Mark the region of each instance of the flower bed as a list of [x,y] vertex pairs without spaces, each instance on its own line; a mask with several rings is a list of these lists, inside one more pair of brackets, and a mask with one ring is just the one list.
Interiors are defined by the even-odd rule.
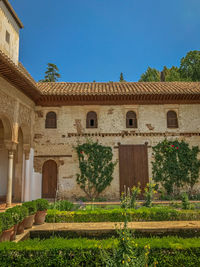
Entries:
[[[105,210],[97,209],[99,210],[72,211],[68,211],[48,210],[46,218],[46,222],[123,222],[125,217],[125,211],[122,209]],[[161,208],[152,207],[154,208],[146,208],[144,207],[136,210],[132,209],[127,210],[127,216],[129,217],[129,221],[160,221],[193,220],[200,220],[200,211],[196,210],[180,210],[172,209],[165,207]]]
[[[17,243],[0,243],[0,258],[1,266],[80,266],[104,266],[100,254],[100,249],[105,249],[111,252],[111,248],[118,245],[117,239],[110,239],[98,241],[99,240],[77,239],[68,240],[60,238],[56,238],[52,239],[42,241],[36,239]],[[134,239],[141,251],[147,243],[150,245],[149,263],[152,263],[156,259],[158,266],[200,266],[200,240],[196,238],[191,238],[187,239],[167,237],[168,238],[150,238]]]

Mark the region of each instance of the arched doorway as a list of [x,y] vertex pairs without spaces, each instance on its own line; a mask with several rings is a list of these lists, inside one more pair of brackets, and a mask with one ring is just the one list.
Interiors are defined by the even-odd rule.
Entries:
[[56,162],[52,160],[49,160],[44,163],[42,171],[42,198],[54,198],[56,197],[57,183],[57,166]]

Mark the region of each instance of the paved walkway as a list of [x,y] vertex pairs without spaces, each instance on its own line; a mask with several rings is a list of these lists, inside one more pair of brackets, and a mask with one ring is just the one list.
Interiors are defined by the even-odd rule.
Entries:
[[[29,237],[30,231],[44,232],[45,231],[63,231],[88,232],[92,233],[93,232],[101,232],[103,233],[115,230],[123,227],[123,223],[117,222],[97,222],[93,223],[46,223],[42,225],[35,225],[30,229],[25,230],[23,234],[17,236],[15,242],[21,241]],[[161,231],[168,232],[172,232],[178,230],[191,230],[193,229],[200,230],[200,221],[160,221],[156,222],[128,222],[128,226],[130,229],[148,232],[157,232]]]

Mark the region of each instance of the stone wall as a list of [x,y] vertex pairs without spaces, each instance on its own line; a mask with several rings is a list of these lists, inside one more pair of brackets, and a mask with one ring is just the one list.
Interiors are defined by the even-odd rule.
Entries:
[[[121,106],[81,106],[47,107],[36,107],[34,131],[34,143],[35,153],[34,168],[37,173],[42,173],[42,167],[45,161],[49,159],[53,159],[57,162],[58,166],[59,193],[66,198],[73,198],[85,195],[76,183],[76,173],[79,172],[77,156],[73,148],[78,142],[84,142],[88,137],[98,141],[104,145],[112,146],[114,156],[113,160],[118,160],[118,143],[125,144],[143,144],[148,141],[149,178],[151,174],[152,147],[167,136],[170,139],[183,139],[193,145],[200,145],[200,105],[128,105]],[[116,165],[114,173],[114,178],[110,187],[106,189],[102,195],[110,199],[115,199],[119,198],[119,164]],[[178,113],[179,129],[167,129],[166,114],[168,110],[174,110]],[[136,111],[138,121],[138,129],[126,129],[126,112],[130,110]],[[86,129],[86,114],[90,111],[96,111],[98,118],[98,129]],[[46,114],[50,111],[54,111],[57,115],[57,129],[45,129],[45,120]]]
[[[10,57],[15,64],[18,64],[19,52],[19,27],[14,19],[10,13],[7,9],[3,1],[0,1],[0,50],[2,50],[6,55]],[[10,35],[10,41],[8,44],[6,41],[6,30]]]

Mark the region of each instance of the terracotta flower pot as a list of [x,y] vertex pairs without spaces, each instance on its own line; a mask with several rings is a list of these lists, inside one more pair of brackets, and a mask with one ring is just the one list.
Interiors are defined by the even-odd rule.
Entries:
[[35,223],[33,224],[39,225],[44,224],[45,219],[47,212],[46,210],[42,211],[37,211],[37,212],[35,216]]
[[18,224],[14,225],[14,228],[10,238],[10,241],[12,241],[16,239],[16,235],[18,227]]
[[16,234],[18,235],[24,233],[24,220],[18,224],[18,226]]
[[35,214],[33,215],[31,215],[25,218],[24,221],[24,229],[32,228],[32,226],[34,222]]
[[2,233],[0,237],[0,242],[10,241],[11,235],[14,230],[14,227],[11,228],[7,230],[4,230]]

